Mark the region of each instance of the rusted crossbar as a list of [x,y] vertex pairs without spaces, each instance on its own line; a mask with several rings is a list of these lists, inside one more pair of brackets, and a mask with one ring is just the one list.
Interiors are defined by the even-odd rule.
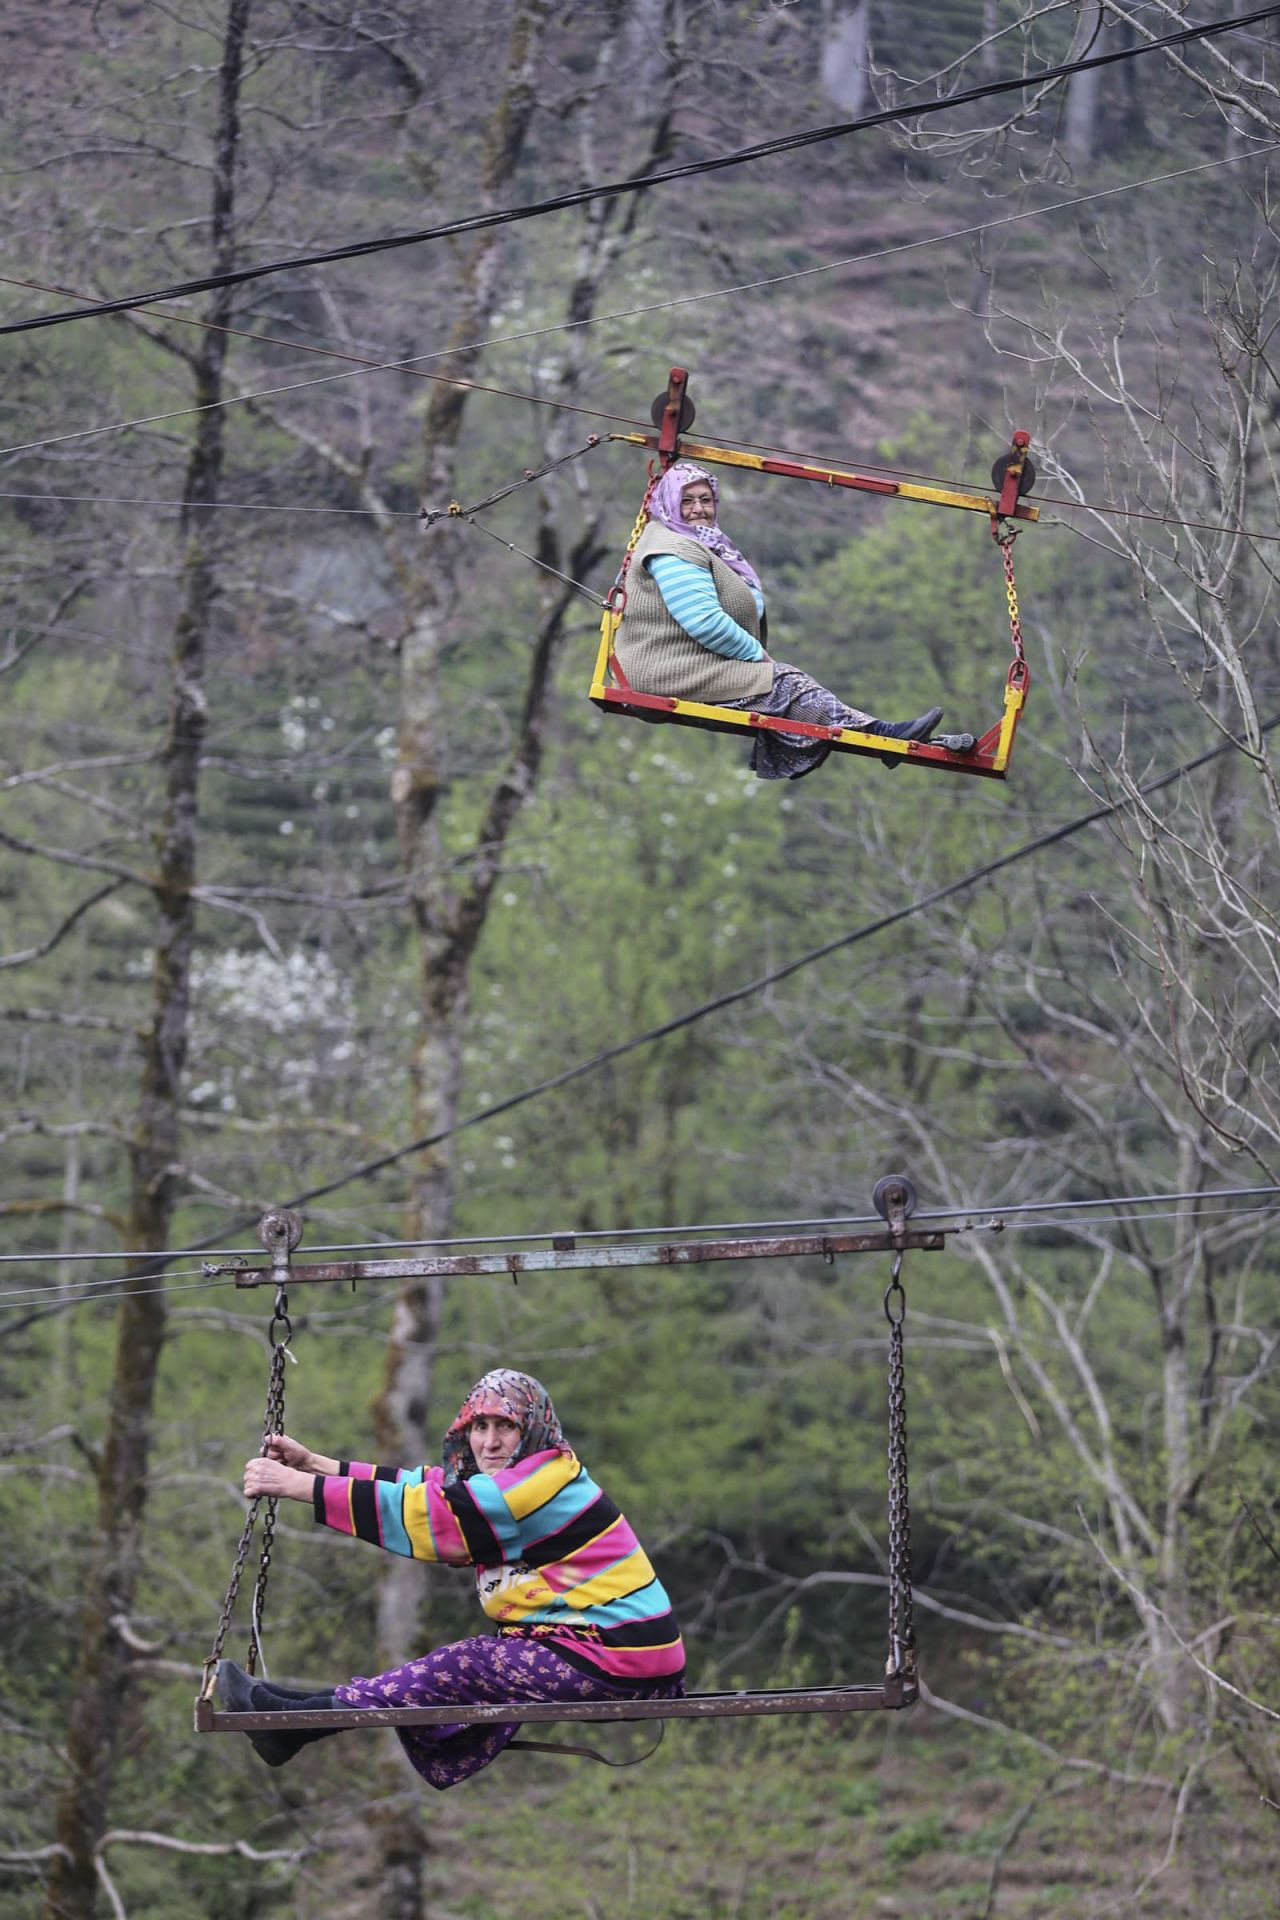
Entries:
[[384,1727],[541,1722],[701,1719],[801,1713],[837,1713],[905,1708],[915,1702],[919,1690],[913,1677],[887,1675],[881,1684],[692,1694],[679,1698],[640,1698],[611,1701],[509,1702],[408,1708],[345,1708],[243,1712],[220,1711],[206,1698],[195,1702],[195,1730],[238,1732],[369,1729]]
[[[287,1274],[290,1289],[304,1282],[344,1283],[424,1278],[663,1266],[678,1267],[745,1259],[819,1256],[828,1259],[844,1253],[892,1252],[900,1248],[930,1251],[944,1250],[946,1236],[941,1230],[910,1232],[896,1236],[883,1232],[741,1236],[720,1240],[692,1239],[668,1242],[576,1245],[573,1235],[556,1235],[550,1248],[502,1252],[400,1257],[392,1259],[292,1264]],[[205,1262],[205,1270],[209,1275],[231,1274],[238,1289],[273,1284],[278,1276],[276,1268]]]

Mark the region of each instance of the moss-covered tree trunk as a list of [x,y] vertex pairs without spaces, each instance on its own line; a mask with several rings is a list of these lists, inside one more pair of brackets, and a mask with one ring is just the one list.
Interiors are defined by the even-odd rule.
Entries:
[[[458,1117],[470,974],[513,823],[536,786],[542,754],[544,719],[555,659],[574,596],[572,588],[546,573],[514,746],[486,801],[466,866],[465,886],[451,879],[439,839],[448,729],[440,669],[442,644],[459,603],[458,567],[468,553],[445,527],[431,537],[402,657],[399,755],[391,790],[419,941],[421,1036],[413,1061],[416,1133],[421,1137],[450,1130]],[[438,1440],[425,1427],[443,1296],[440,1282],[407,1283],[397,1299],[377,1415],[379,1445],[388,1461],[432,1459]],[[549,8],[542,0],[527,0],[515,10],[505,85],[490,132],[485,185],[491,203],[514,174],[535,102],[535,66]],[[566,404],[577,398],[584,346],[580,326],[594,314],[608,264],[636,218],[635,202],[620,220],[606,202],[588,209],[565,305],[571,328],[553,391]],[[388,1781],[379,1818],[381,1920],[421,1920],[423,1840]],[[492,233],[478,243],[464,268],[449,374],[458,381],[474,376],[480,353],[467,345],[489,330],[502,288],[500,249]],[[424,501],[434,507],[452,495],[468,388],[438,386],[426,416],[424,442]],[[420,1642],[421,1570],[389,1559],[379,1588],[379,1655],[388,1666],[404,1661]],[[455,1159],[450,1139],[424,1153],[416,1169],[408,1225],[414,1237],[437,1238],[452,1231]],[[602,19],[594,83],[576,110],[584,177],[596,175],[595,119],[633,19],[629,0],[611,0]],[[570,551],[562,551],[554,499],[543,493],[536,545],[539,560],[577,580],[599,559],[597,520],[586,508]],[[660,82],[651,89],[644,171],[669,149],[673,87],[678,67],[674,22],[680,9],[668,3],[661,9]],[[550,429],[548,452],[555,458],[566,451],[563,417]]]
[[[142,1086],[130,1152],[129,1246],[144,1256],[131,1263],[118,1314],[113,1382],[99,1472],[98,1509],[86,1574],[77,1676],[66,1741],[68,1771],[55,1818],[59,1847],[47,1883],[45,1920],[91,1920],[99,1887],[94,1854],[106,1826],[130,1656],[120,1631],[133,1606],[147,1489],[153,1401],[166,1321],[161,1265],[144,1257],[168,1246],[178,1178],[181,1085],[187,1052],[197,850],[199,763],[206,725],[204,656],[216,594],[211,523],[223,466],[222,382],[232,295],[225,287],[214,294],[193,366],[197,423],[185,480],[180,609],[175,627],[169,724],[165,750],[165,809],[157,837],[153,886],[157,913],[151,1018],[143,1038]],[[229,0],[221,66],[211,229],[212,271],[225,272],[233,265],[235,184],[244,42],[252,0]]]
[[[439,673],[441,645],[456,599],[454,542],[438,538],[416,573],[411,618],[402,648],[398,762],[391,789],[419,944],[422,1038],[413,1062],[415,1129],[421,1136],[450,1126],[457,1116],[469,957],[455,940],[456,905],[446,879],[439,832],[447,737]],[[395,1304],[381,1392],[374,1413],[381,1457],[398,1462],[431,1458],[425,1427],[442,1299],[439,1282],[405,1282]],[[514,177],[536,102],[535,77],[549,0],[520,0],[514,9],[505,77],[490,127],[484,172],[484,204],[497,206]],[[428,1846],[396,1757],[372,1814],[377,1850],[378,1912],[383,1920],[422,1920],[423,1904],[421,1867]],[[462,381],[473,373],[480,357],[472,343],[488,332],[500,293],[501,246],[496,230],[481,236],[464,265],[452,341],[455,350],[442,369]],[[415,1648],[422,1596],[420,1568],[388,1558],[380,1570],[377,1624],[378,1656],[383,1669],[403,1663]],[[423,498],[430,505],[450,497],[468,393],[464,385],[435,387],[424,424]],[[411,1237],[447,1236],[452,1222],[452,1153],[448,1142],[424,1154],[416,1169],[407,1225]]]

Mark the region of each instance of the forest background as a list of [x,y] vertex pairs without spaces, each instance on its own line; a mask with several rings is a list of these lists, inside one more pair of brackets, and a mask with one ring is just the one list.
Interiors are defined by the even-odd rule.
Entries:
[[[0,1908],[17,1920],[163,1916],[713,1916],[1273,1914],[1279,1785],[1276,1197],[1280,1148],[1276,562],[1277,18],[1155,53],[1151,38],[1246,13],[1226,4],[700,0],[473,0],[469,6],[11,0],[1,128],[6,322],[194,278],[225,278],[202,295],[5,337],[0,772],[3,1506]],[[875,1180],[899,1166],[960,1233],[906,1265],[913,1541],[924,1699],[909,1715],[682,1726],[634,1773],[521,1754],[431,1803],[388,1735],[332,1741],[269,1774],[241,1740],[195,1738],[189,1717],[244,1514],[238,1471],[260,1438],[271,1300],[207,1277],[190,1249],[252,1247],[256,1216],[307,1192],[305,1247],[864,1216]],[[874,1679],[885,1659],[884,1260],[868,1258],[293,1291],[287,1427],[334,1453],[430,1460],[466,1386],[497,1361],[544,1378],[578,1449],[640,1526],[685,1622],[697,1686]],[[734,741],[602,717],[586,700],[597,610],[561,577],[607,589],[644,488],[644,455],[606,437],[643,423],[672,363],[688,366],[705,436],[980,488],[1015,426],[1032,431],[1042,516],[1016,547],[1033,691],[1006,784],[838,760],[796,788],[755,782]],[[765,577],[774,650],[889,717],[943,701],[952,726],[991,724],[1009,659],[1003,573],[984,518],[725,470],[722,520]],[[336,1543],[288,1508],[277,1525],[264,1638],[276,1678],[333,1680],[475,1625],[469,1584]],[[616,181],[891,106],[904,118],[745,166],[346,262],[227,282],[228,272]],[[824,958],[473,1125],[509,1098],[842,939]],[[467,522],[420,527],[419,510],[475,501],[585,445],[602,442]],[[906,109],[1021,76],[1026,86],[914,119]],[[1040,85],[1045,69],[1103,51],[1138,56]]]

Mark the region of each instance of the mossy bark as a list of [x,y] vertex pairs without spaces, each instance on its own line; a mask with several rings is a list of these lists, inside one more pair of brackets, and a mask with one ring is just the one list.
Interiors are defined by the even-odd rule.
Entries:
[[[191,967],[195,929],[199,764],[206,728],[204,657],[217,593],[211,508],[217,502],[223,465],[222,383],[232,296],[225,287],[214,294],[193,365],[197,424],[185,481],[180,609],[175,626],[169,723],[165,752],[165,810],[156,838],[153,890],[157,914],[151,1019],[143,1036],[141,1090],[131,1144],[127,1244],[141,1255],[129,1265],[117,1321],[114,1373],[98,1481],[98,1507],[84,1592],[77,1674],[66,1743],[68,1768],[55,1819],[59,1847],[46,1884],[45,1920],[92,1920],[99,1886],[95,1854],[106,1825],[131,1656],[119,1630],[133,1607],[148,1479],[153,1403],[166,1326],[163,1262],[144,1257],[168,1246],[180,1171],[180,1100],[188,1044]],[[211,259],[215,273],[233,265],[235,186],[242,65],[251,0],[230,0],[223,46],[214,168]]]

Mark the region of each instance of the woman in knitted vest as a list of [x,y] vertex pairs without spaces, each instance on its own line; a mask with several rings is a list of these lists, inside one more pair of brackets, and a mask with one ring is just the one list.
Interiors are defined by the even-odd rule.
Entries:
[[[626,610],[616,639],[616,656],[629,684],[637,690],[907,740],[929,740],[943,713],[938,706],[908,722],[885,722],[841,700],[802,670],[775,660],[765,651],[766,623],[759,576],[718,526],[719,487],[713,476],[688,461],[671,465],[649,498],[649,518],[631,559]],[[755,734],[751,766],[761,779],[794,779],[814,770],[831,752],[827,744],[770,730]],[[951,749],[963,752],[974,744],[971,736],[942,736]]]
[[[536,1379],[503,1367],[486,1374],[472,1389],[444,1438],[441,1466],[395,1469],[325,1457],[282,1434],[244,1466],[244,1493],[306,1501],[319,1524],[415,1559],[474,1567],[479,1601],[497,1631],[446,1645],[391,1671],[314,1694],[255,1679],[227,1660],[218,1664],[218,1698],[228,1712],[350,1707],[389,1708],[449,1704],[676,1698],[684,1693],[684,1651],[668,1596],[626,1518],[594,1482],[566,1443],[550,1399]],[[492,1762],[520,1730],[514,1722],[409,1727],[396,1730],[413,1767],[434,1787],[447,1789]],[[257,1755],[271,1766],[283,1765],[324,1731],[250,1733]]]

